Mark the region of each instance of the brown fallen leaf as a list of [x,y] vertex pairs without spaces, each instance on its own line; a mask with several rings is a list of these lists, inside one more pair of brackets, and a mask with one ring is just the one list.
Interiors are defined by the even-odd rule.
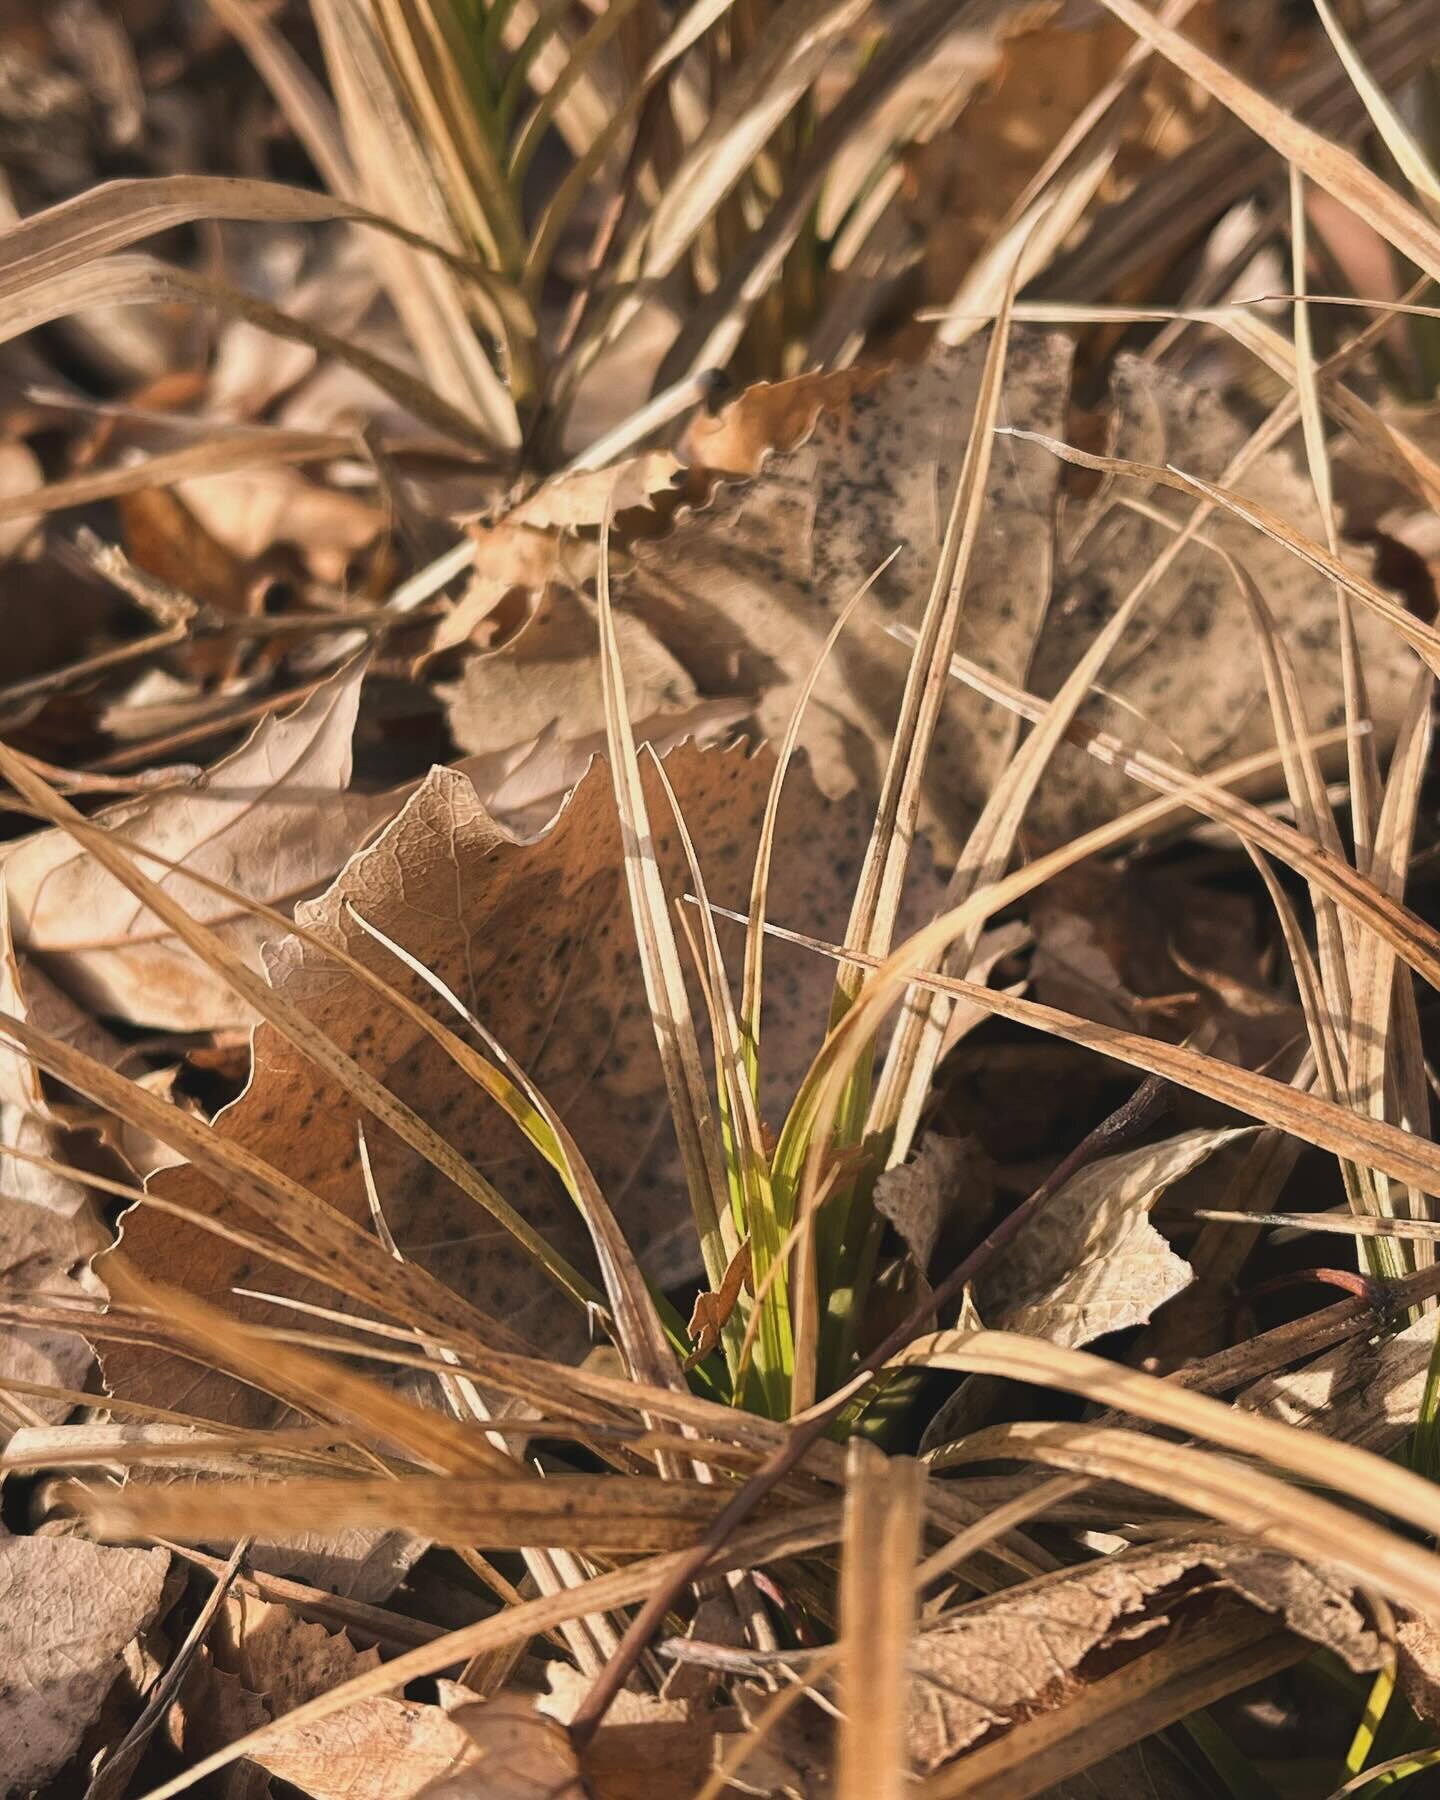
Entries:
[[[821,790],[833,798],[859,783],[876,788],[893,728],[910,656],[880,630],[885,619],[916,623],[936,567],[941,532],[978,391],[983,345],[938,354],[920,368],[897,368],[876,385],[850,379],[842,404],[824,409],[824,394],[804,389],[804,406],[784,410],[784,431],[814,417],[813,431],[792,450],[770,457],[755,480],[721,488],[708,507],[681,521],[666,539],[634,545],[634,571],[616,584],[621,605],[636,612],[707,693],[747,696],[766,737],[779,738],[837,611],[900,545],[905,549],[875,584],[874,598],[839,643],[815,690],[803,734]],[[996,454],[957,646],[1019,678],[1048,601],[1055,474],[1019,442]],[[958,832],[970,821],[1013,744],[1013,725],[993,708],[952,697],[929,764],[929,788],[945,831]],[[1018,329],[1009,354],[1003,418],[1064,418],[1069,348],[1058,336]],[[753,451],[745,433],[729,458],[744,463]]]
[[928,1774],[986,1736],[1061,1703],[1099,1669],[1108,1673],[1120,1662],[1139,1656],[1185,1618],[1205,1615],[1217,1591],[1234,1593],[1256,1608],[1281,1617],[1289,1629],[1335,1652],[1354,1670],[1374,1669],[1382,1658],[1381,1642],[1344,1580],[1239,1540],[1215,1539],[1154,1546],[1057,1573],[976,1603],[914,1640],[911,1651],[910,1748],[917,1767]]
[[505,513],[506,520],[539,529],[561,529],[599,526],[606,518],[639,507],[650,507],[656,498],[670,492],[682,464],[670,451],[650,450],[599,469],[578,468],[553,477]]
[[[364,665],[352,662],[288,716],[265,718],[245,744],[213,766],[196,783],[102,809],[95,818],[127,839],[215,879],[249,888],[257,897],[282,908],[312,892],[333,876],[376,814],[376,802],[350,793],[351,741]],[[204,1030],[250,1023],[248,1008],[65,832],[51,829],[34,834],[7,852],[3,865],[16,944],[63,987],[102,1014],[166,1030]],[[258,966],[260,945],[274,929],[236,911],[230,903],[171,872],[155,876],[182,897],[194,915],[221,929],[230,944]]]
[[[413,1800],[476,1762],[476,1748],[469,1733],[439,1706],[382,1697],[361,1700],[333,1717],[280,1730],[254,1758],[271,1775],[293,1785],[312,1800]],[[503,1786],[488,1791],[503,1795]]]
[[126,1647],[156,1619],[169,1559],[165,1550],[106,1549],[73,1536],[0,1538],[0,1709],[0,1742],[5,1746],[2,1765],[6,1792],[30,1792],[58,1773],[74,1752],[120,1673]]
[[1300,1368],[1282,1371],[1251,1385],[1238,1396],[1236,1404],[1290,1424],[1303,1426],[1381,1454],[1388,1453],[1418,1420],[1440,1315],[1432,1311],[1396,1334],[1373,1341],[1363,1338],[1339,1345]]
[[876,1183],[874,1198],[875,1209],[892,1224],[904,1242],[919,1275],[926,1275],[942,1228],[957,1217],[976,1228],[968,1234],[977,1238],[992,1208],[994,1171],[977,1138],[955,1139],[929,1131],[922,1140],[919,1151],[910,1162],[885,1172]]
[[521,1695],[501,1695],[490,1701],[458,1709],[450,1718],[468,1746],[464,1769],[420,1790],[423,1800],[586,1800],[591,1791],[582,1779],[579,1760],[561,1724],[537,1711],[534,1700]]
[[[604,717],[597,647],[597,627],[592,610],[573,591],[548,586],[532,616],[516,636],[500,649],[470,658],[456,683],[438,685],[456,742],[468,755],[520,755],[554,729],[562,742],[587,742],[599,748],[604,742]],[[666,718],[696,705],[696,687],[682,666],[638,620],[621,617],[616,622],[626,673],[626,690],[632,718],[648,738]]]
[[[822,676],[804,733],[824,792],[876,786],[897,711],[908,654],[881,632],[881,623],[915,624],[937,562],[939,528],[977,391],[984,343],[971,341],[819,412],[809,438],[679,522],[667,538],[633,546],[634,569],[616,591],[708,693],[750,697],[763,732],[777,737],[839,607],[903,544]],[[1038,446],[1012,438],[998,446],[964,603],[959,653],[1042,694],[1054,694],[1086,645],[1174,534],[1125,504],[1141,496],[1116,488],[1058,555],[1053,540],[1057,481],[1031,454]],[[1245,601],[1218,556],[1192,543],[1146,601],[1102,681],[1124,704],[1093,700],[1087,716],[1174,759],[1176,744],[1198,765],[1259,750],[1272,742],[1268,708]],[[1116,359],[1110,432],[1114,453],[1216,476],[1246,439],[1247,429],[1220,393],[1202,390],[1135,357]],[[1317,727],[1340,717],[1339,656],[1331,585],[1241,522],[1216,514],[1205,531],[1249,569],[1287,638]],[[946,835],[968,830],[1013,744],[1013,727],[986,700],[953,696],[926,777],[934,819]],[[1041,842],[1063,841],[1130,802],[1132,786],[1122,773],[1064,753],[1027,812],[1027,826]],[[1064,414],[1069,357],[1061,340],[1032,329],[1014,331],[1001,414],[1007,426]],[[1365,617],[1358,621],[1375,723],[1382,740],[1392,732],[1409,689],[1413,659],[1392,635]],[[1286,448],[1259,455],[1238,486],[1307,532],[1324,535],[1309,482]],[[1187,512],[1167,494],[1161,511],[1182,520]]]
[[[1150,1221],[1149,1213],[1165,1192],[1229,1142],[1245,1134],[1243,1128],[1195,1130],[1140,1149],[1096,1160],[1071,1179],[967,1291],[965,1305],[974,1323],[1026,1333],[1077,1348],[1109,1333],[1145,1323],[1158,1308],[1188,1287],[1194,1272]],[[950,1442],[977,1428],[997,1389],[993,1376],[970,1376],[944,1401],[927,1426],[922,1441],[927,1450]]]
[[[691,1278],[699,1264],[635,949],[609,772],[597,766],[581,783],[547,833],[516,844],[490,818],[463,774],[436,770],[387,829],[301,917],[311,930],[340,937],[352,953],[426,1006],[434,996],[353,920],[357,913],[445,980],[543,1089],[577,1140],[647,1273],[663,1285]],[[340,1044],[424,1115],[563,1255],[587,1256],[587,1233],[552,1174],[430,1039],[311,949],[292,939],[271,953],[271,980]],[[402,1144],[365,1120],[379,1201],[400,1246],[481,1308],[554,1353],[583,1354],[588,1324],[481,1211]],[[354,1104],[267,1026],[256,1033],[254,1077],[243,1098],[217,1118],[215,1130],[278,1165],[356,1220],[368,1217]],[[715,902],[744,908],[773,755],[681,747],[665,767],[690,824]],[[825,807],[798,769],[787,784],[770,912],[840,932],[869,826],[857,799]],[[136,1267],[226,1306],[234,1286],[294,1292],[287,1275],[207,1234],[139,1207],[124,1217],[124,1249]],[[763,1071],[768,1108],[788,1102],[824,1033],[831,972],[801,949],[777,943],[768,956]],[[183,1392],[187,1411],[240,1421],[266,1416],[266,1403],[230,1382],[140,1348],[112,1344],[105,1365],[117,1392],[170,1405]],[[223,1219],[241,1215],[191,1167],[158,1175],[155,1192]],[[657,846],[673,895],[690,886],[674,831],[658,829]],[[937,883],[923,868],[910,918],[933,900]],[[657,782],[649,798],[655,819],[666,817]],[[736,959],[739,932],[721,927]]]

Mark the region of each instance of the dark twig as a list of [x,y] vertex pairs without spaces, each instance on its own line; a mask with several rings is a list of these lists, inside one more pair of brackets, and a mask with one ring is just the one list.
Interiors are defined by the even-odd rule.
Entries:
[[655,1631],[660,1627],[680,1592],[697,1577],[733,1531],[746,1520],[768,1493],[786,1476],[889,1359],[925,1328],[928,1317],[959,1297],[985,1267],[1082,1167],[1136,1137],[1168,1104],[1168,1083],[1151,1075],[1124,1104],[1093,1129],[1022,1204],[1006,1217],[909,1316],[861,1361],[854,1378],[822,1404],[797,1421],[787,1440],[736,1493],[674,1573],[659,1585],[636,1614],[618,1646],[571,1722],[570,1733],[577,1750],[587,1746]]

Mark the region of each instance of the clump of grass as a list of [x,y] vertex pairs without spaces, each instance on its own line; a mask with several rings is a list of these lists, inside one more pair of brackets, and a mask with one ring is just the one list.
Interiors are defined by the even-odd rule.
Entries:
[[[1362,210],[1425,275],[1440,278],[1440,235],[1428,216],[1354,157],[1308,131],[1131,0],[1106,0],[1114,12],[1281,151],[1291,166],[1295,338],[1286,369],[1326,532],[1319,544],[1218,484],[1053,444],[1056,453],[1113,479],[1165,484],[1195,504],[1166,561],[1219,509],[1246,520],[1331,581],[1341,613],[1368,606],[1410,642],[1427,668],[1382,781],[1352,631],[1347,628],[1345,723],[1316,735],[1261,594],[1250,592],[1293,827],[1230,791],[1254,764],[1197,775],[1079,729],[1082,706],[1155,577],[1147,570],[1048,703],[995,683],[990,690],[1033,723],[962,850],[942,915],[905,943],[893,941],[943,696],[957,666],[957,632],[998,429],[1011,320],[1050,216],[1041,192],[996,240],[986,363],[844,941],[810,946],[838,964],[829,1028],[772,1144],[761,1119],[767,894],[782,791],[813,673],[778,756],[753,876],[737,999],[697,851],[654,759],[686,851],[692,893],[666,892],[624,682],[602,529],[597,611],[609,757],[641,967],[711,1302],[698,1345],[645,1278],[561,1113],[488,1032],[484,1017],[357,911],[353,921],[430,988],[449,1024],[326,940],[308,940],[416,1023],[552,1168],[588,1227],[602,1276],[595,1287],[434,1130],[186,910],[119,834],[98,830],[3,744],[0,771],[35,813],[66,830],[278,1031],[510,1233],[574,1305],[600,1317],[624,1359],[625,1377],[543,1364],[394,1251],[239,1146],[35,1025],[7,1016],[3,1029],[46,1070],[197,1161],[264,1226],[246,1244],[336,1291],[380,1359],[434,1375],[460,1416],[430,1414],[343,1367],[336,1342],[300,1346],[117,1272],[113,1329],[156,1330],[361,1439],[298,1445],[347,1482],[356,1518],[470,1531],[529,1554],[548,1496],[501,1440],[480,1388],[526,1403],[606,1470],[586,1491],[602,1518],[551,1548],[578,1561],[538,1599],[505,1592],[469,1546],[505,1609],[306,1704],[291,1725],[580,1620],[604,1620],[609,1651],[571,1732],[582,1750],[687,1583],[844,1544],[837,1636],[824,1661],[841,1672],[840,1790],[847,1798],[904,1792],[905,1657],[925,1584],[1003,1551],[1037,1577],[1014,1536],[1058,1494],[1056,1485],[976,1523],[908,1465],[852,1443],[845,1468],[830,1438],[860,1436],[876,1394],[918,1369],[999,1376],[1064,1393],[1187,1438],[1183,1444],[1115,1423],[1010,1433],[999,1447],[1081,1481],[1121,1480],[1371,1583],[1395,1601],[1440,1615],[1440,1562],[1416,1540],[1434,1530],[1440,1361],[1433,1361],[1406,1469],[1107,1361],[1000,1331],[924,1329],[1090,1159],[1147,1127],[1171,1087],[1209,1096],[1338,1158],[1372,1297],[1391,1290],[1419,1314],[1440,1287],[1426,1239],[1384,1226],[1428,1223],[1440,1162],[1412,1096],[1386,1104],[1397,1066],[1424,1067],[1408,972],[1440,986],[1440,936],[1403,907],[1440,637],[1341,559],[1305,284],[1305,181]],[[31,323],[83,302],[170,292],[155,270],[91,265],[95,240],[114,250],[180,217],[339,218],[378,231],[386,281],[422,378],[316,335],[430,420],[515,471],[559,465],[576,394],[642,307],[668,284],[690,309],[657,398],[591,454],[614,458],[690,407],[713,363],[776,373],[799,363],[824,319],[820,274],[841,233],[821,238],[814,205],[838,146],[854,143],[951,22],[947,8],[922,2],[866,44],[843,94],[820,107],[818,80],[862,15],[855,5],[696,6],[671,19],[646,0],[619,0],[574,33],[567,9],[500,0],[314,0],[334,95],[333,113],[277,33],[239,0],[221,4],[335,195],[323,204],[265,184],[132,184],[11,234],[9,276]],[[1282,923],[1317,1072],[1315,1092],[965,981],[981,927],[1048,879],[1180,807],[1227,826],[1251,858]],[[934,1076],[944,1010],[957,998],[1135,1067],[1146,1077],[1134,1100],[1090,1134],[908,1319],[873,1345],[862,1334],[881,1269],[875,1182],[910,1151]],[[1035,786],[1066,738],[1124,765],[1160,797],[1009,873]],[[92,1505],[91,1518],[118,1532],[215,1524],[224,1496],[156,1492]],[[1440,193],[1421,151],[1322,6],[1379,134],[1426,208]],[[1434,1760],[1413,1745],[1376,1768],[1393,1682],[1377,1682],[1349,1757],[1352,1780],[1406,1779]],[[285,1480],[231,1497],[230,1522],[336,1501],[336,1486]],[[1345,743],[1352,825],[1347,849],[1315,759],[1321,742]],[[1192,1730],[1212,1766],[1243,1784],[1253,1772],[1203,1711]],[[579,279],[555,274],[582,205],[598,201]],[[262,1730],[157,1790],[169,1795],[266,1741]],[[1278,860],[1307,884],[1316,948],[1271,865]],[[898,154],[888,137],[855,183],[854,208]],[[559,136],[564,170],[535,202],[537,175]],[[183,295],[243,309],[232,291],[191,283]],[[475,1485],[459,1528],[444,1483]],[[290,930],[286,918],[221,887],[235,904]],[[964,1764],[922,1791],[963,1791]],[[825,1497],[793,1505],[800,1470]],[[922,1560],[927,1519],[950,1540]],[[268,328],[296,334],[298,322],[251,309]],[[370,1442],[407,1462],[397,1481]],[[864,592],[837,616],[826,657]]]

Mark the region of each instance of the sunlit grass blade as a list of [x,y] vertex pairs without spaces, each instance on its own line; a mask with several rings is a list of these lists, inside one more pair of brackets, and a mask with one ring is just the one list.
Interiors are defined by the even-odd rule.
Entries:
[[601,669],[612,779],[620,821],[625,873],[647,997],[706,1272],[712,1290],[717,1290],[740,1242],[730,1215],[723,1157],[669,908],[656,853],[636,747],[624,695],[623,671],[611,611],[608,527],[602,529],[598,599]]

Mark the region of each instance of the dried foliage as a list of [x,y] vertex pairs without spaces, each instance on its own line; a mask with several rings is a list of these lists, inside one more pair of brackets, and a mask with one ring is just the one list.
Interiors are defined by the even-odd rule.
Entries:
[[351,1800],[868,1800],[1422,1791],[1440,1717],[1440,1161],[1432,1131],[1439,951],[1432,723],[1440,578],[1434,6],[1140,1],[498,0],[15,0],[0,16],[0,588],[15,614],[0,664],[0,1481],[0,1791],[24,1796]]

